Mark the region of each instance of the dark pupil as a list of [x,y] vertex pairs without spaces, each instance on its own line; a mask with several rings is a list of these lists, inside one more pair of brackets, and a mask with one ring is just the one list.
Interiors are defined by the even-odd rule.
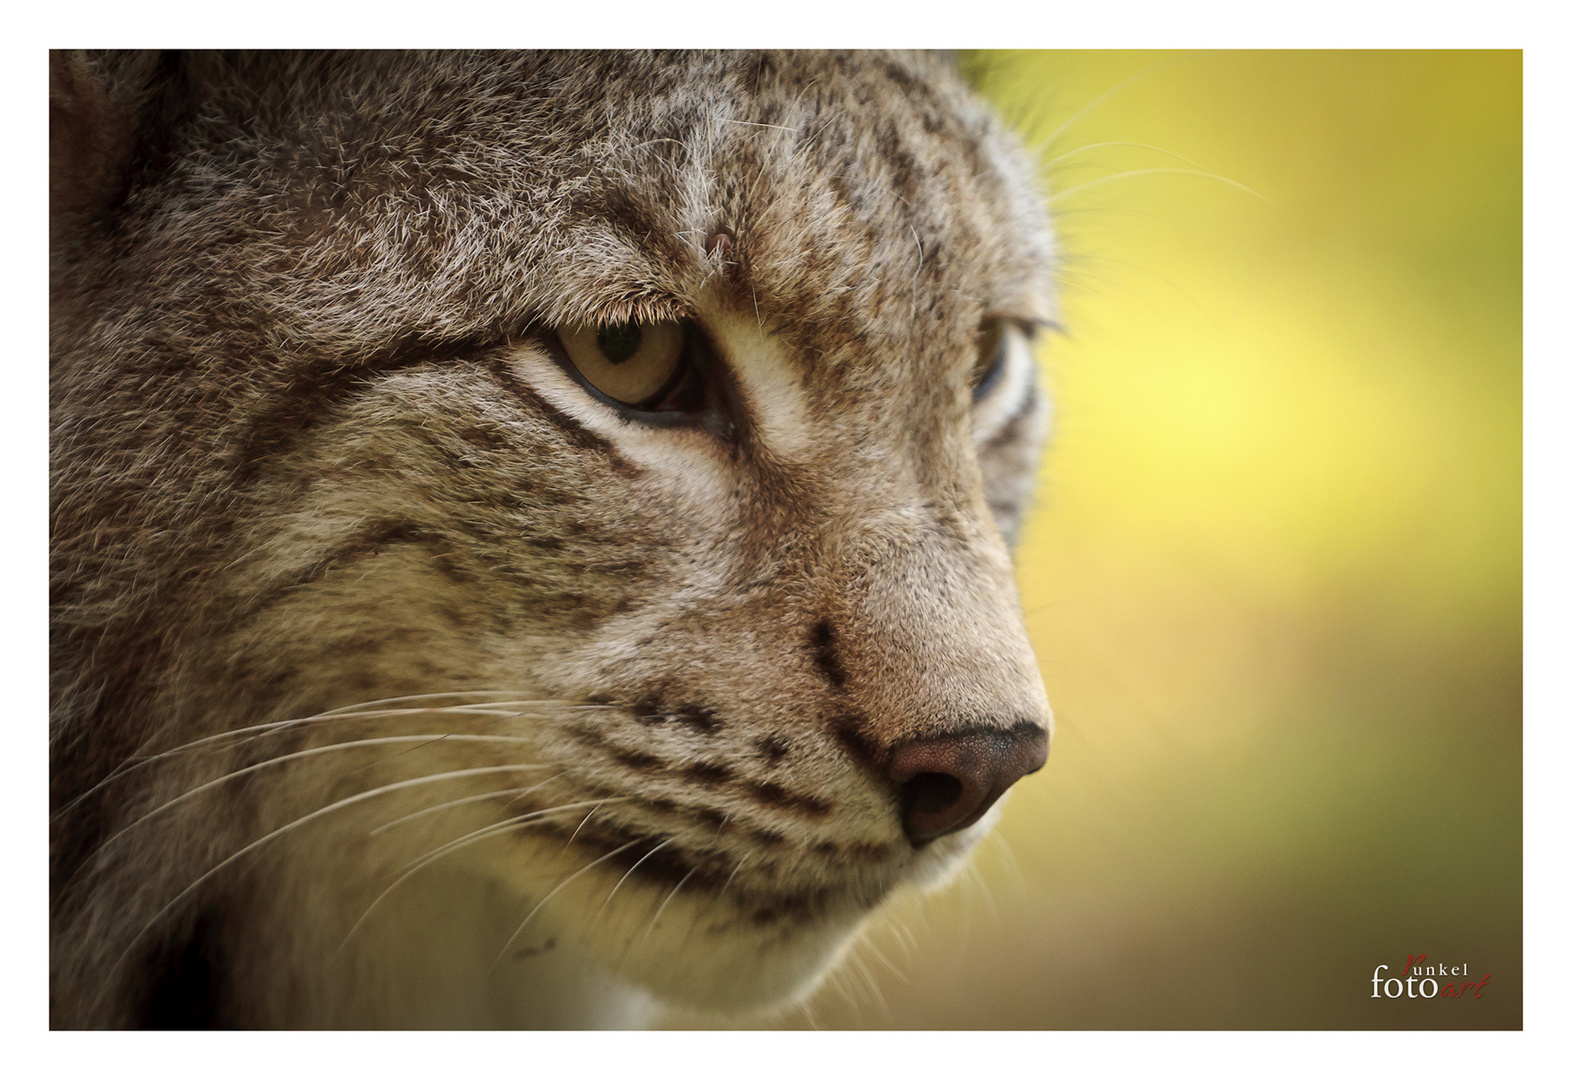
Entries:
[[597,334],[597,345],[607,361],[614,365],[620,364],[631,358],[638,350],[641,342],[642,334],[638,326],[632,322],[620,325],[600,327]]

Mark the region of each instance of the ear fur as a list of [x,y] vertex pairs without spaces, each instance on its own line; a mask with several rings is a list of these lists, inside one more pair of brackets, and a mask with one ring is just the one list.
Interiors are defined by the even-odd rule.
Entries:
[[50,174],[49,178],[51,230],[55,234],[65,225],[92,216],[104,206],[130,137],[131,111],[113,102],[104,81],[81,52],[54,50],[50,54],[49,81]]
[[79,228],[112,210],[125,194],[131,158],[137,156],[138,142],[147,136],[140,121],[144,108],[164,79],[159,76],[173,55],[154,52],[101,54],[72,50],[51,50],[49,76],[50,173],[51,238]]

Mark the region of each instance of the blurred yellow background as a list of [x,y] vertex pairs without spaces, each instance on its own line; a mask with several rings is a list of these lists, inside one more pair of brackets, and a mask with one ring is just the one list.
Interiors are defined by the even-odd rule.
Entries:
[[[1035,515],[1017,557],[1024,605],[1058,722],[1049,766],[1017,789],[972,878],[897,912],[787,1026],[969,1028],[1521,1027],[1522,1011],[1521,53],[1036,53],[962,56],[962,66],[1037,154],[1063,244],[1064,337],[1048,339],[1039,355],[1058,410]],[[1417,954],[1493,977],[1480,999],[1371,1000],[1373,970]]]

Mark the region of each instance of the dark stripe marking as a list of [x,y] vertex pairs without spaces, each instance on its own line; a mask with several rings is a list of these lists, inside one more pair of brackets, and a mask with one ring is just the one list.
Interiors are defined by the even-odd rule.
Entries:
[[612,747],[608,749],[608,753],[611,758],[631,769],[638,771],[665,771],[669,765],[666,761],[654,755],[645,752]]
[[790,746],[786,741],[777,736],[772,735],[755,739],[755,746],[764,756],[767,766],[772,767],[778,766],[789,754]]
[[698,784],[705,786],[714,786],[729,782],[733,776],[732,770],[727,766],[717,763],[700,762],[689,766],[682,770],[682,776]]
[[742,785],[742,790],[764,806],[790,811],[814,818],[822,818],[828,815],[833,808],[833,804],[824,800],[794,793],[778,784],[770,782],[751,782]]
[[853,712],[837,718],[831,725],[831,733],[841,744],[853,761],[882,778],[884,772],[880,766],[880,756],[876,748],[863,733],[865,720]]
[[[370,522],[358,532],[327,551],[301,570],[274,584],[248,600],[243,608],[234,613],[234,621],[238,624],[257,616],[294,591],[319,582],[334,570],[397,545],[416,545],[426,550],[430,557],[430,565],[453,584],[472,585],[475,580],[459,562],[457,550],[449,539],[440,533],[403,518]],[[386,630],[374,639],[372,647],[396,640],[396,630]],[[343,650],[362,646],[349,642],[339,642],[336,647]],[[468,614],[460,622],[473,623],[473,614]],[[407,629],[401,633],[406,637],[413,632]]]
[[670,709],[654,698],[645,698],[634,705],[631,710],[635,719],[647,726],[656,726],[672,721],[695,730],[703,734],[711,734],[723,728],[725,722],[714,714],[714,710],[707,707],[686,703]]
[[825,618],[819,620],[814,626],[811,639],[811,648],[816,665],[833,688],[842,689],[846,682],[846,675],[840,663],[835,644],[836,635],[832,623]]
[[[625,872],[632,871],[635,876],[675,887],[681,882],[684,893],[700,891],[716,894],[725,890],[732,902],[752,912],[768,912],[766,922],[785,917],[800,923],[813,923],[835,900],[847,897],[843,891],[823,888],[794,893],[761,895],[748,891],[744,883],[735,880],[737,863],[728,856],[713,856],[681,849],[671,843],[654,851],[662,838],[633,836],[592,826],[579,831],[575,843],[601,855],[610,856],[604,865]],[[566,839],[574,830],[546,824],[541,830]],[[616,850],[635,838],[644,840],[621,852]]]
[[568,443],[576,448],[602,455],[614,472],[633,479],[644,474],[641,468],[621,455],[613,442],[585,427],[578,421],[548,401],[531,387],[514,376],[502,354],[495,354],[490,358],[489,369],[494,379],[512,394],[528,404],[561,432]]
[[289,450],[304,434],[322,422],[332,405],[376,383],[381,377],[405,369],[478,357],[498,347],[495,338],[475,336],[446,340],[419,333],[405,334],[363,357],[339,359],[312,358],[290,374],[284,388],[269,399],[265,410],[238,438],[231,465],[237,485],[248,485],[260,474],[263,464]]

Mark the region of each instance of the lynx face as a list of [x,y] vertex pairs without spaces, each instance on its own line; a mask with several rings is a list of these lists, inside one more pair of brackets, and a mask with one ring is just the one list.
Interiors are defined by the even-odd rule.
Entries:
[[54,1021],[58,1024],[579,1023],[623,987],[710,1009],[759,1009],[801,996],[893,889],[942,879],[990,827],[999,794],[1046,758],[1049,710],[1016,603],[1009,557],[1046,419],[1027,340],[1049,317],[1050,242],[1024,168],[993,122],[936,61],[868,55],[374,56],[57,58],[52,85]]

